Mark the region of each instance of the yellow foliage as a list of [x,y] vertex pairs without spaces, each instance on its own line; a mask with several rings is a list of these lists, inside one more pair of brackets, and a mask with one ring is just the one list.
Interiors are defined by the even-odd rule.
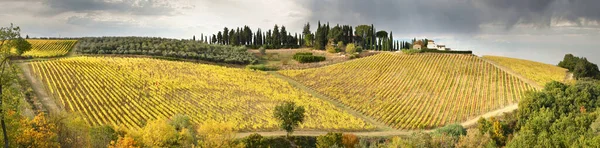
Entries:
[[108,148],[139,148],[139,146],[137,146],[137,142],[134,139],[127,135],[128,136],[122,137],[120,136],[116,142],[115,141],[111,141],[110,145],[108,145]]
[[21,119],[21,126],[19,132],[21,133],[16,138],[16,143],[19,147],[38,148],[49,148],[60,147],[60,145],[57,141],[57,136],[56,132],[57,128],[55,124],[48,121],[48,120],[43,113],[40,113],[31,120],[25,119]]
[[510,104],[516,103],[524,96],[526,91],[535,90],[532,86],[479,58],[471,55],[455,54],[422,54],[412,55],[389,53],[383,53],[377,55],[337,64],[312,69],[279,71],[279,72],[296,80],[360,112],[397,129],[413,129],[432,128],[468,120],[489,111],[495,110]]
[[201,125],[200,125],[197,131],[201,139],[198,143],[201,147],[220,148],[231,147],[235,146],[234,142],[235,138],[236,130],[234,129],[235,125],[231,123],[223,122],[212,121],[208,121]]
[[[123,126],[130,128],[140,128],[144,121],[160,118],[168,118],[178,114],[186,115],[193,119],[192,124],[201,124],[207,120],[215,120],[234,123],[237,130],[277,129],[278,121],[272,116],[274,107],[282,102],[290,101],[306,107],[307,116],[300,128],[309,129],[353,130],[372,129],[373,126],[350,114],[291,85],[287,82],[264,72],[185,62],[180,62],[143,58],[91,57],[71,57],[45,61],[31,62],[32,72],[40,78],[51,94],[64,105],[66,110],[70,112],[81,112],[90,126],[109,125],[116,127]],[[344,120],[344,124],[339,123]]]
[[156,147],[167,147],[169,146],[177,143],[178,134],[174,126],[169,125],[167,121],[164,119],[157,119],[159,120],[154,120],[149,122],[139,131],[139,135],[142,140],[142,141],[145,146]]

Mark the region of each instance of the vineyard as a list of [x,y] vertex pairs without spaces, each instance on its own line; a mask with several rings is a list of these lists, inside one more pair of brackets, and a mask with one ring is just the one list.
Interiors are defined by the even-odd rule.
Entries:
[[61,56],[65,55],[73,48],[77,41],[75,40],[26,40],[32,45],[32,49],[22,54],[23,57],[31,57],[35,58],[52,57]]
[[236,125],[240,131],[276,130],[278,122],[272,117],[274,106],[286,101],[291,101],[306,108],[306,120],[299,128],[304,129],[343,130],[367,130],[375,128],[362,120],[336,107],[294,87],[285,81],[263,72],[230,68],[208,65],[143,58],[73,57],[45,61],[31,62],[32,71],[45,85],[49,91],[64,107],[69,112],[77,112],[85,117],[85,121],[91,125],[101,125],[105,124],[117,126],[124,125],[130,128],[139,128],[148,120],[160,118],[168,118],[178,114],[183,114],[191,117],[192,122],[200,124],[208,120],[228,122]]
[[528,91],[535,89],[524,82],[475,56],[455,54],[424,54],[410,55],[386,53],[369,57],[319,68],[300,70],[292,70],[280,72],[360,112],[397,129],[415,129],[439,127],[448,124],[465,121],[487,112],[515,103]]
[[564,81],[566,74],[568,70],[554,65],[547,64],[526,60],[505,57],[493,56],[483,56],[483,58],[493,61],[512,70],[521,75],[529,79],[534,81],[541,86],[543,86],[547,83],[553,81],[557,81],[561,82]]

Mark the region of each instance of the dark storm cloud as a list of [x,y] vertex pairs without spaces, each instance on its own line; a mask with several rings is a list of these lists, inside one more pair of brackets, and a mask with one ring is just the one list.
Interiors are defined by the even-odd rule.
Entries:
[[137,15],[173,15],[176,11],[176,7],[170,4],[169,1],[153,0],[124,0],[118,1],[96,0],[45,0],[42,2],[50,8],[49,12],[45,12],[43,13],[56,14],[66,12],[76,12],[85,13],[97,11],[123,13]]
[[427,30],[427,32],[442,33],[470,33],[479,31],[480,25],[485,24],[494,24],[505,25],[507,29],[517,24],[529,24],[537,26],[550,26],[553,18],[558,18],[576,22],[581,18],[585,18],[589,20],[600,20],[600,0],[328,0],[324,1],[318,0],[300,1],[312,14],[308,19],[313,22],[318,20],[358,25],[356,24],[374,23],[378,26],[389,29],[401,28],[408,32],[415,32],[415,30]]

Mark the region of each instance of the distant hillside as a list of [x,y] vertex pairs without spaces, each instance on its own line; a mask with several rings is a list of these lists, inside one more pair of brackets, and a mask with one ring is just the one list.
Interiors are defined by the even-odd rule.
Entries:
[[301,82],[323,94],[327,95],[352,108],[398,129],[411,129],[439,127],[447,124],[465,121],[487,112],[518,102],[524,96],[526,91],[535,90],[532,86],[485,61],[473,55],[451,54],[421,54],[411,55],[388,53],[384,53],[373,56],[319,68],[300,70],[281,71],[281,73]]
[[538,85],[543,86],[547,83],[552,81],[556,81],[563,82],[565,79],[568,70],[557,66],[543,63],[526,60],[505,57],[495,56],[483,56],[484,59],[487,59],[497,63],[508,68],[521,75],[531,80],[536,82]]

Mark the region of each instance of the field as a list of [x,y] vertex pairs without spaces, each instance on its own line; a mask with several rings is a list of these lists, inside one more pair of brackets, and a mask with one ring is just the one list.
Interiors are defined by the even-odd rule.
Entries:
[[116,126],[123,125],[132,128],[138,128],[151,119],[172,117],[177,114],[182,114],[190,116],[193,122],[199,124],[209,120],[213,120],[234,123],[240,131],[276,130],[278,122],[272,117],[274,106],[285,101],[291,101],[305,107],[307,111],[307,118],[300,128],[307,130],[315,129],[330,130],[373,130],[373,126],[336,107],[294,87],[285,81],[263,72],[184,62],[178,62],[144,58],[92,57],[71,57],[30,63],[33,73],[42,80],[51,94],[64,105],[65,110],[82,114],[90,125],[98,125],[107,124]]
[[46,57],[53,57],[66,55],[69,51],[73,48],[77,41],[75,40],[42,40],[28,39],[30,40],[26,40],[32,45],[32,49],[22,54],[22,56],[27,57],[41,58]]
[[[267,50],[265,55],[260,54],[259,50],[249,50],[249,52],[253,53],[255,56],[260,57],[259,63],[264,64],[268,66],[274,67],[278,67],[278,69],[286,70],[297,69],[302,69],[320,67],[337,63],[339,63],[350,60],[347,56],[342,55],[344,54],[333,53],[329,53],[325,51],[321,50],[315,50],[308,48],[302,48],[300,49],[277,49]],[[311,63],[300,63],[292,58],[294,54],[299,52],[310,52],[314,55],[322,56],[326,57],[326,61]],[[368,51],[366,52],[361,52],[359,57],[365,57],[373,55],[380,53],[376,51]]]
[[397,129],[414,129],[439,127],[447,124],[465,121],[485,113],[517,102],[527,91],[535,89],[526,83],[475,56],[455,54],[424,54],[410,55],[390,53],[384,53],[351,61],[313,69],[281,71],[281,73],[290,77],[360,112]]
[[529,79],[534,81],[541,86],[543,86],[547,83],[552,81],[556,81],[563,82],[568,70],[557,66],[548,64],[542,63],[526,60],[512,58],[495,56],[483,56],[483,58],[493,61],[512,70],[521,75]]

